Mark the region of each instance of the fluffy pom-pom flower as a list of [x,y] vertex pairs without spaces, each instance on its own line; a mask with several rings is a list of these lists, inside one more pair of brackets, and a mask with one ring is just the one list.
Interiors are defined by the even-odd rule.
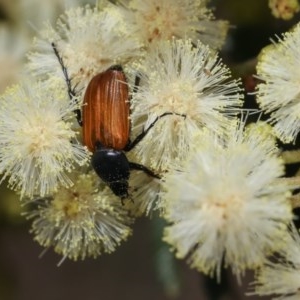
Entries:
[[45,247],[53,247],[54,251],[62,255],[63,259],[68,258],[73,260],[82,259],[89,257],[96,257],[104,252],[108,253],[113,252],[118,245],[127,238],[131,231],[129,226],[132,221],[128,216],[119,198],[113,195],[109,189],[99,185],[99,179],[93,172],[86,174],[74,174],[74,178],[75,185],[71,188],[61,188],[52,198],[35,200],[33,204],[36,208],[29,212],[27,217],[32,220],[32,232],[36,241],[41,245]]
[[166,113],[170,114],[159,119],[141,143],[136,147],[135,151],[140,160],[146,165],[150,165],[155,169],[166,169],[173,160],[180,160],[185,157],[190,146],[192,133],[205,127],[221,135],[229,129],[236,122],[234,116],[242,103],[239,82],[235,80],[230,80],[230,71],[220,62],[219,58],[200,42],[194,48],[190,41],[174,40],[159,43],[139,66],[140,85],[132,96],[132,112],[131,116],[134,132],[140,132],[142,127],[147,128],[158,118]]
[[189,38],[195,43],[199,40],[213,48],[221,48],[224,42],[228,30],[229,24],[227,21],[219,20],[214,20],[213,14],[206,6],[206,1],[192,0],[183,1],[179,0],[150,0],[146,1],[140,0],[118,0],[124,7],[123,12],[127,21],[132,29],[135,30],[135,34],[145,45],[162,40],[169,40],[173,38]]
[[275,132],[282,141],[287,142],[294,141],[300,130],[300,87],[299,83],[300,75],[300,25],[297,25],[293,31],[285,34],[282,40],[280,38],[279,43],[269,46],[264,49],[259,57],[259,61],[257,67],[257,75],[265,82],[258,84],[257,96],[257,100],[261,108],[266,112],[271,114],[270,122],[274,125]]
[[48,195],[57,190],[58,186],[71,186],[72,182],[68,176],[68,173],[77,166],[87,163],[89,157],[88,150],[77,142],[76,134],[72,129],[73,110],[79,106],[75,103],[71,103],[65,100],[67,95],[59,89],[47,89],[43,84],[32,81],[26,81],[21,85],[8,89],[5,94],[1,97],[0,116],[0,171],[3,175],[2,181],[7,177],[10,186],[21,193],[21,197],[26,196],[31,198],[36,194],[42,196]]
[[184,163],[167,174],[163,185],[165,190],[162,196],[166,206],[166,218],[170,223],[165,232],[165,239],[175,250],[178,258],[187,258],[191,266],[211,276],[216,275],[219,280],[222,265],[229,267],[238,277],[248,268],[255,268],[263,263],[267,255],[281,247],[283,243],[283,239],[287,234],[287,227],[292,218],[291,207],[287,199],[289,195],[289,187],[276,181],[284,172],[282,160],[278,156],[273,136],[261,135],[261,124],[259,130],[252,127],[244,133],[242,123],[237,129],[231,132],[231,136],[223,139],[217,138],[208,133],[201,134],[195,144],[195,148]]
[[140,45],[125,22],[118,10],[113,9],[108,6],[101,10],[93,9],[87,6],[83,8],[70,9],[58,20],[56,30],[49,26],[41,32],[41,38],[35,40],[35,51],[29,54],[29,62],[28,67],[37,76],[41,78],[47,78],[54,75],[58,76],[62,76],[61,68],[50,44],[54,42],[66,66],[73,85],[77,86],[77,90],[84,90],[92,77],[97,74],[104,71],[113,65],[118,64],[124,65],[132,59],[138,57],[140,53]]

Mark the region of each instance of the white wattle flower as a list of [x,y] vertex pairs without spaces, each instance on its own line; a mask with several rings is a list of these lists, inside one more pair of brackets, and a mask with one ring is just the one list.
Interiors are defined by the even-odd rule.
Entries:
[[94,75],[104,71],[113,65],[118,64],[124,65],[134,58],[138,57],[140,53],[140,45],[118,11],[107,6],[102,10],[93,9],[88,7],[82,8],[70,9],[58,20],[56,30],[49,26],[41,33],[41,37],[35,41],[35,51],[29,54],[29,63],[28,67],[38,76],[48,77],[53,74],[62,76],[61,68],[50,43],[54,42],[56,47],[66,66],[74,88],[76,84],[79,91],[84,89]]
[[129,226],[132,222],[123,206],[119,198],[112,194],[108,187],[104,188],[100,185],[100,181],[93,171],[87,174],[73,174],[74,180],[74,186],[71,188],[61,188],[52,198],[35,200],[34,204],[35,208],[28,214],[28,218],[32,220],[32,227],[31,232],[35,235],[34,239],[41,245],[45,247],[53,247],[55,252],[60,253],[63,257],[62,262],[66,257],[73,260],[84,259],[87,257],[96,257],[103,253],[110,253],[114,251],[116,247],[130,235],[131,231]]
[[274,128],[279,138],[284,142],[290,142],[296,139],[296,137],[300,130],[300,87],[299,83],[300,77],[300,25],[297,25],[293,31],[285,34],[283,39],[279,39],[279,43],[275,44],[264,49],[259,57],[259,61],[257,67],[257,75],[265,82],[258,84],[257,96],[257,100],[261,108],[266,112],[271,114],[270,122],[274,124]]
[[229,25],[227,21],[218,20],[214,20],[212,13],[206,6],[207,1],[191,0],[184,1],[178,0],[121,0],[117,1],[124,7],[123,13],[131,28],[135,29],[135,33],[145,45],[161,40],[169,40],[174,37],[179,39],[190,38],[196,45],[197,39],[213,48],[221,48],[225,39]]
[[287,227],[292,218],[291,207],[287,198],[290,194],[289,187],[277,182],[278,177],[284,174],[283,161],[278,157],[274,138],[265,134],[261,136],[261,127],[258,131],[253,127],[244,132],[242,123],[229,137],[222,139],[213,136],[210,132],[201,134],[194,144],[194,148],[182,165],[167,173],[163,185],[165,192],[161,194],[166,207],[166,218],[170,224],[165,231],[165,239],[175,249],[177,257],[186,258],[193,268],[220,279],[221,266],[230,267],[233,273],[239,277],[248,268],[255,268],[262,265],[267,255],[281,248],[287,233]]
[[270,261],[266,262],[258,271],[256,275],[256,280],[252,284],[255,291],[248,294],[262,296],[273,295],[272,300],[298,300],[300,297],[300,240],[298,231],[293,225],[291,228],[291,235],[282,251],[275,262],[274,258]]
[[66,100],[66,95],[60,89],[52,90],[44,87],[41,83],[37,83],[33,81],[26,81],[21,85],[8,89],[5,94],[1,97],[0,116],[0,173],[4,174],[1,181],[7,178],[10,186],[21,193],[21,196],[32,197],[36,194],[44,196],[56,191],[59,186],[68,186],[72,185],[72,181],[68,178],[68,173],[78,165],[82,165],[87,162],[89,156],[87,150],[82,146],[77,143],[76,134],[71,128],[73,115],[73,110],[79,106]]
[[173,114],[160,118],[141,143],[136,147],[135,151],[142,163],[156,169],[166,169],[173,160],[184,158],[192,142],[192,133],[203,128],[207,128],[216,133],[222,135],[236,122],[235,115],[239,110],[242,100],[241,90],[238,81],[230,79],[230,72],[221,62],[219,58],[200,42],[193,48],[191,41],[174,40],[160,42],[140,64],[138,75],[141,79],[140,85],[132,96],[132,112],[131,116],[134,133],[141,132],[142,128],[147,128],[159,117],[166,113]]

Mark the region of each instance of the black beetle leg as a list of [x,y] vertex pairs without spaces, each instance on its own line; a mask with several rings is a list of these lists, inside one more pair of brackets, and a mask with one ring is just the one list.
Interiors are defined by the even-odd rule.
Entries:
[[156,174],[152,171],[146,167],[142,165],[132,162],[129,162],[129,165],[130,169],[143,171],[144,172],[148,175],[155,178],[160,179],[160,176]]
[[178,115],[183,117],[186,118],[186,115],[183,115],[175,113],[170,112],[166,112],[159,116],[149,125],[147,129],[142,131],[133,141],[128,143],[124,149],[124,151],[128,152],[129,151],[133,149],[147,134],[150,130],[156,123],[158,120],[166,116],[171,115]]

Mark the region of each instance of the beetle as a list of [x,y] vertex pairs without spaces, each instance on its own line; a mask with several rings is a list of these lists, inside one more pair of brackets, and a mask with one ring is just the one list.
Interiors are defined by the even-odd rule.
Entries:
[[[129,151],[137,144],[136,140],[131,143],[129,138],[130,132],[130,123],[129,90],[126,82],[126,78],[121,66],[116,65],[111,67],[107,70],[94,76],[89,83],[85,92],[82,111],[83,142],[93,154],[91,164],[97,174],[111,189],[115,195],[119,196],[122,200],[128,197],[128,182],[131,169],[141,170],[153,177],[159,178],[160,177],[144,166],[128,161],[124,151]],[[142,137],[138,137],[139,141],[146,133],[142,131]]]
[[[128,182],[130,174],[130,170],[140,170],[155,178],[161,178],[145,166],[129,161],[124,153],[133,149],[146,135],[149,131],[161,117],[172,114],[167,112],[159,116],[130,143],[130,118],[129,91],[125,75],[121,66],[115,65],[105,71],[94,76],[89,83],[85,92],[82,111],[76,110],[75,112],[78,123],[82,126],[83,138],[83,142],[92,153],[91,164],[97,174],[110,188],[114,194],[121,198],[122,204],[125,199],[129,197],[128,188],[129,190]],[[69,98],[73,100],[76,96],[75,88],[72,88],[70,79],[62,58],[59,54],[55,44],[52,42],[52,47],[57,58],[62,68],[67,83]],[[135,83],[137,84],[138,76]]]

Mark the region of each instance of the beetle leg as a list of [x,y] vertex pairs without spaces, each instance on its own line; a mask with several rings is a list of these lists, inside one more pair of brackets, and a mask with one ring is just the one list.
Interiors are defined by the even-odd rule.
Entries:
[[178,115],[183,117],[186,118],[186,115],[183,115],[175,113],[170,112],[166,112],[159,116],[150,124],[146,130],[145,129],[131,142],[129,142],[123,150],[127,152],[133,149],[147,134],[150,130],[155,124],[158,120],[166,116],[171,115]]
[[129,165],[130,169],[143,171],[145,173],[150,176],[155,178],[160,179],[160,176],[156,174],[152,171],[146,167],[137,163],[131,162],[129,162]]
[[[77,86],[76,84],[74,88],[71,87],[71,80],[69,77],[67,69],[64,64],[63,59],[60,55],[56,46],[54,42],[52,42],[51,45],[56,56],[61,66],[64,77],[67,85],[68,93],[70,100],[73,101],[75,100],[77,103],[76,96],[76,86]],[[82,126],[81,111],[80,109],[75,109],[74,112],[76,116],[76,118],[80,126]]]

